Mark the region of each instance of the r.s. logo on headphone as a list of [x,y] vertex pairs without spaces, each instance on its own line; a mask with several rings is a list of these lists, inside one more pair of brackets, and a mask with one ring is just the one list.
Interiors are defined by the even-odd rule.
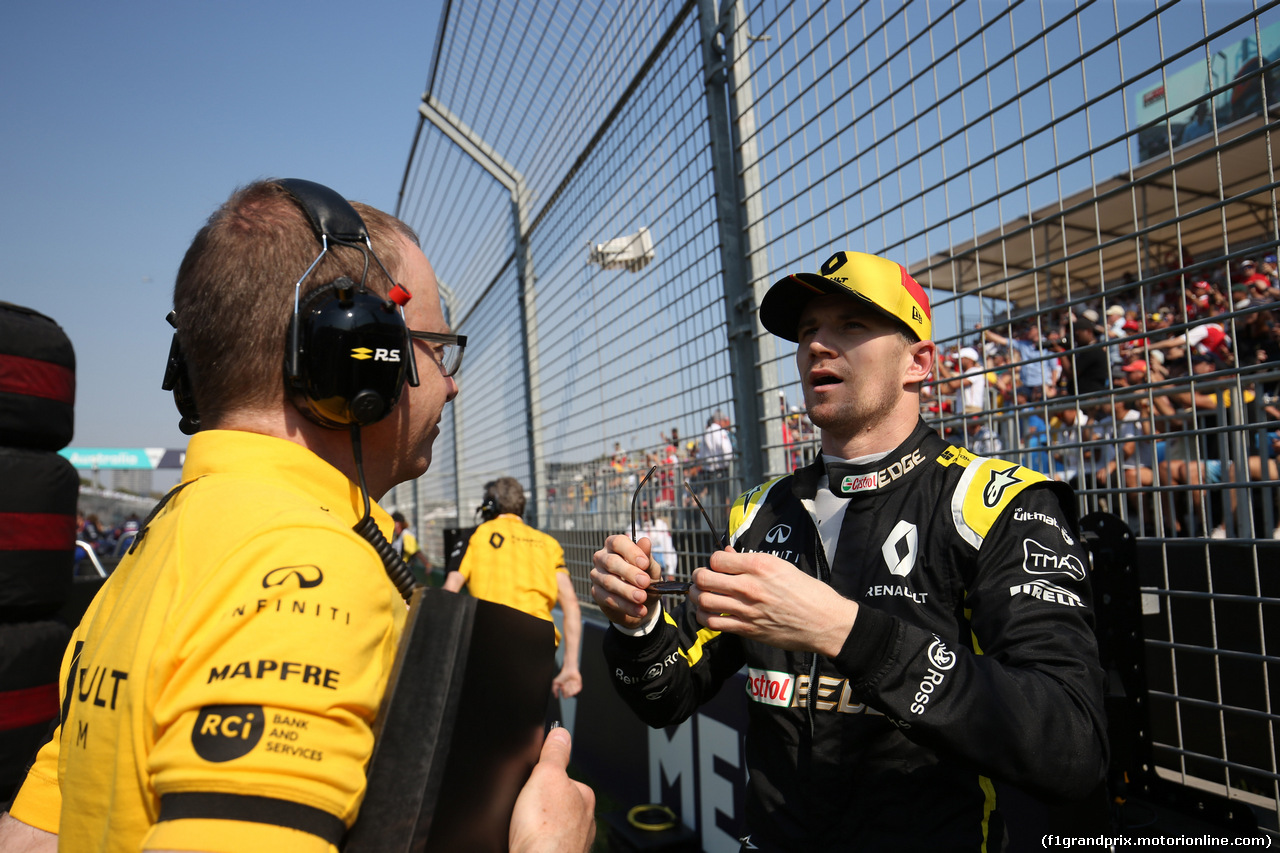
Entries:
[[399,363],[401,353],[399,349],[380,348],[356,347],[352,349],[351,358],[355,360],[369,360]]
[[297,586],[303,589],[319,586],[323,581],[323,573],[319,567],[312,565],[301,565],[276,568],[267,573],[262,580],[262,588],[267,588],[284,585],[291,577],[296,578]]

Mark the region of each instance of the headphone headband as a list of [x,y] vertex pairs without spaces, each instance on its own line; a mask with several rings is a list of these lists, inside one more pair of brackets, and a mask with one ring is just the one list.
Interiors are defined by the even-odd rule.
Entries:
[[323,243],[327,237],[332,242],[366,245],[370,242],[367,227],[353,206],[338,193],[327,186],[301,179],[280,179],[274,182],[299,203],[317,237]]

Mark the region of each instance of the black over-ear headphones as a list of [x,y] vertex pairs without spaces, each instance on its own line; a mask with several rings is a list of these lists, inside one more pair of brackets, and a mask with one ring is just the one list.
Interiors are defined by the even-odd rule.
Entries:
[[[392,277],[373,250],[366,226],[356,210],[340,195],[324,185],[300,179],[282,179],[274,182],[299,204],[321,244],[320,253],[295,284],[294,312],[287,333],[284,366],[285,385],[292,401],[303,414],[321,426],[338,429],[371,424],[386,416],[397,402],[406,380],[413,386],[418,384],[414,352],[401,309],[410,296],[407,290],[393,283],[388,300],[365,288],[370,255],[390,281]],[[301,296],[301,285],[333,245],[353,248],[365,254],[365,272],[359,285],[344,275]],[[162,387],[173,392],[181,416],[180,429],[190,435],[201,427],[183,357],[175,334]],[[168,320],[176,327],[175,315],[171,312]]]
[[492,493],[486,493],[482,503],[476,511],[484,521],[492,520],[500,514],[496,499]]

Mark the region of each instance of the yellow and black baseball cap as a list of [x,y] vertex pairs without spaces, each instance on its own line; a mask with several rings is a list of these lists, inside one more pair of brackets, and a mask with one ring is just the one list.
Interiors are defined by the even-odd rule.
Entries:
[[932,336],[930,304],[924,290],[900,264],[882,257],[854,251],[838,251],[821,266],[819,273],[795,272],[774,283],[764,296],[759,309],[760,321],[767,331],[796,343],[799,318],[806,304],[814,297],[825,294],[837,294],[851,296],[901,323],[921,340],[930,340]]

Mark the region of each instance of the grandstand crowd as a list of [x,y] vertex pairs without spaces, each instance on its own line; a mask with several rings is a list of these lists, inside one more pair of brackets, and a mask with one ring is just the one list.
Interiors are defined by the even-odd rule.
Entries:
[[[1131,274],[1105,296],[982,327],[940,350],[935,382],[923,394],[926,418],[976,453],[1007,458],[1071,484],[1085,498],[1086,508],[1119,512],[1141,536],[1246,536],[1235,517],[1243,500],[1253,503],[1254,536],[1280,538],[1280,492],[1276,458],[1280,453],[1280,332],[1276,320],[1280,275],[1275,254],[1224,264],[1196,265],[1188,254],[1171,264],[1168,277],[1139,285]],[[698,437],[682,440],[678,429],[664,430],[652,444],[629,450],[616,443],[613,452],[586,462],[553,465],[546,491],[552,526],[622,529],[628,525],[633,491],[650,468],[657,468],[641,499],[641,509],[675,528],[699,526],[691,491],[721,520],[736,491],[736,440],[728,420],[717,411]],[[778,410],[769,416],[781,420],[781,457],[788,472],[814,460],[819,436],[803,411],[780,396]]]
[[1279,537],[1276,455],[1280,447],[1280,339],[1274,310],[1280,294],[1276,255],[1241,259],[1227,276],[1224,264],[1195,268],[1190,257],[1181,259],[1195,274],[1179,273],[1139,288],[1128,275],[1113,297],[1052,310],[976,333],[974,342],[941,352],[938,377],[928,408],[975,452],[1009,457],[1070,484],[1085,495],[1088,505],[1124,514],[1135,529],[1148,535],[1224,537],[1243,533],[1230,529],[1241,499],[1230,483],[1252,484],[1258,536]]

